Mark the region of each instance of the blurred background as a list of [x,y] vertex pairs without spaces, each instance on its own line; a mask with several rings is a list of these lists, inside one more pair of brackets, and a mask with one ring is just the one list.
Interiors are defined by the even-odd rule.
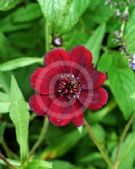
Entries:
[[[93,132],[96,138],[102,147],[106,149],[112,162],[115,162],[116,151],[119,143],[120,137],[127,123],[128,123],[127,129],[120,150],[118,158],[119,163],[119,167],[114,169],[135,169],[135,125],[134,121],[135,101],[135,76],[134,72],[135,68],[135,0],[47,0],[0,0],[0,151],[10,163],[17,167],[19,162],[20,156],[19,154],[20,148],[16,138],[15,126],[9,114],[9,108],[11,103],[14,98],[10,99],[11,76],[14,75],[25,100],[28,102],[29,98],[34,92],[30,85],[30,77],[33,71],[38,67],[43,65],[43,57],[46,52],[47,43],[50,49],[57,47],[63,47],[69,51],[76,45],[83,45],[89,49],[92,53],[94,66],[99,70],[107,73],[107,80],[104,85],[109,94],[108,104],[98,111],[94,111],[86,110],[85,117],[92,127]],[[46,136],[43,138],[41,143],[34,154],[33,159],[45,160],[52,163],[53,169],[107,169],[108,167],[106,163],[84,127],[78,129],[71,124],[65,127],[56,127],[49,123],[49,125]],[[39,138],[43,123],[43,117],[37,117],[34,113],[30,111],[29,130],[29,149],[31,150],[34,144]],[[48,164],[40,164],[34,163],[31,165],[23,165],[27,169],[46,169],[51,168]],[[5,169],[12,168],[12,166],[8,166],[0,159],[0,169]]]

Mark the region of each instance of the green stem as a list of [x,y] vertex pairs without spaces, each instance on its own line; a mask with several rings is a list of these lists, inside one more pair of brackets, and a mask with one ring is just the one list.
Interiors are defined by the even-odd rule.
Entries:
[[[122,24],[120,30],[120,37],[123,37],[124,31],[125,29],[126,19],[123,19]],[[124,13],[128,13],[128,6],[126,6],[125,9]]]
[[39,136],[37,141],[32,148],[29,154],[29,157],[31,157],[41,144],[45,138],[48,128],[49,124],[48,118],[46,116],[44,119],[43,126],[41,130],[41,132]]
[[4,140],[3,139],[1,144],[3,148],[4,149],[6,154],[8,158],[11,158],[11,153],[10,155],[9,149],[6,144]]
[[45,51],[48,52],[49,50],[49,28],[47,20],[46,19],[45,26]]
[[4,155],[0,153],[0,158],[3,162],[4,161],[5,164],[8,164],[6,165],[13,169],[16,169],[16,167],[11,164],[5,157]]
[[88,132],[92,140],[97,147],[101,154],[104,159],[110,168],[113,169],[113,165],[112,162],[109,157],[107,153],[100,144],[97,140],[91,128],[91,127],[85,119],[84,120],[84,124],[87,129]]
[[12,152],[12,151],[7,145],[4,139],[3,139],[1,144],[6,153],[6,156],[7,154],[8,158],[12,158],[12,157],[16,159],[18,159],[18,156]]
[[36,116],[36,114],[34,112],[30,117],[30,122],[34,120]]
[[123,131],[120,137],[120,139],[116,153],[115,157],[114,168],[114,169],[118,169],[119,161],[119,156],[120,150],[122,145],[129,130],[131,126],[135,119],[135,111],[130,118]]

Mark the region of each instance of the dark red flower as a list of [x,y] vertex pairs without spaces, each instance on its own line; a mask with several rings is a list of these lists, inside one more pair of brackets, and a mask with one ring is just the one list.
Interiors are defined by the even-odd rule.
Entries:
[[82,46],[77,46],[69,53],[62,48],[57,48],[52,50],[46,54],[44,61],[45,67],[41,67],[35,70],[31,77],[31,84],[35,91],[35,95],[30,98],[30,108],[39,115],[47,115],[50,122],[57,126],[62,126],[66,125],[71,122],[73,122],[75,126],[79,126],[83,125],[83,113],[86,108],[93,110],[99,109],[106,104],[108,96],[106,90],[101,87],[106,79],[105,73],[100,72],[94,69],[92,62],[92,55],[89,50]]

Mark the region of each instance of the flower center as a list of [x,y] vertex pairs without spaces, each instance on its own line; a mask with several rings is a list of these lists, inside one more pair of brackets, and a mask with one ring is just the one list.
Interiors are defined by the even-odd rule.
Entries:
[[79,97],[80,91],[81,91],[81,87],[80,83],[79,78],[74,78],[76,77],[72,74],[62,74],[61,77],[60,82],[59,80],[58,93],[62,96],[66,96],[68,99],[69,101],[71,98],[75,98]]

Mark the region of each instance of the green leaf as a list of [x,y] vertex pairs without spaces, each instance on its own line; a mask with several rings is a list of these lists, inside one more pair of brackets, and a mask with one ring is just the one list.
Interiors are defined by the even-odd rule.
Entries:
[[9,100],[9,94],[1,92],[0,93],[0,114],[7,113],[9,112],[10,101]]
[[0,28],[2,32],[10,32],[20,30],[24,29],[22,30],[30,28],[31,25],[32,27],[32,23],[29,22],[25,23],[27,22],[23,23],[15,24],[13,21],[14,13],[11,14],[6,17],[2,18],[0,24]]
[[89,40],[87,42],[85,46],[92,52],[93,58],[93,63],[96,64],[98,60],[100,54],[101,46],[103,39],[105,34],[106,28],[105,24],[103,24],[97,28],[93,33]]
[[87,116],[87,117],[91,123],[99,122],[103,120],[104,118],[105,120],[105,118],[112,109],[116,107],[116,103],[113,101],[109,101],[111,102],[108,102],[106,106],[100,110],[96,111],[96,113],[90,113],[88,109],[87,111],[89,112]]
[[0,102],[10,101],[9,100],[9,95],[6,93],[4,93],[0,91]]
[[84,45],[89,38],[88,35],[84,32],[83,28],[80,30],[76,30],[72,31],[72,30],[63,37],[63,41],[65,42],[65,48],[70,51],[74,45],[75,46],[82,44]]
[[[107,64],[108,58],[111,57],[111,64],[107,69],[109,81],[110,87],[113,94],[117,103],[119,106],[123,114],[126,119],[131,115],[134,110],[135,112],[135,100],[133,96],[135,95],[135,89],[134,91],[135,81],[135,76],[132,70],[129,68],[127,58],[124,58],[126,57],[120,54],[121,53],[111,51],[111,52],[106,53],[104,56],[104,60],[102,64],[102,70],[107,68],[105,68]],[[101,65],[101,64],[102,63],[98,64]],[[104,68],[103,66],[104,64]]]
[[67,3],[67,0],[61,0],[63,1],[55,0],[38,0],[39,3],[41,7],[42,12],[45,17],[49,23],[53,23],[54,22],[61,16],[64,9]]
[[52,163],[44,161],[45,160],[32,160],[32,162],[31,160],[25,168],[26,169],[48,169],[52,168]]
[[[118,158],[119,162],[119,169],[127,169],[127,168],[129,169],[133,169],[135,157],[135,147],[134,149],[135,145],[135,133],[130,133],[123,144],[120,151],[119,160]],[[112,156],[113,160],[115,158],[116,148],[113,152]]]
[[[103,0],[104,1],[98,0],[94,0],[93,2],[92,0],[92,4],[89,7],[86,13],[85,14],[85,23],[89,25],[91,25],[92,22],[95,22],[99,24],[103,24],[103,23],[107,22],[114,13],[113,12],[114,9],[109,7],[109,5],[105,5],[105,1]],[[82,19],[84,19],[83,17]]]
[[42,63],[43,61],[43,59],[41,58],[34,57],[36,58],[32,57],[27,57],[23,58],[18,58],[7,62],[2,64],[0,64],[0,71],[7,71],[15,69],[22,67],[25,67],[32,64],[38,63]]
[[96,138],[100,143],[101,141],[101,144],[104,143],[106,134],[104,129],[101,125],[97,124],[95,125],[93,125],[92,128],[94,134]]
[[21,159],[23,162],[26,158],[28,149],[28,134],[29,120],[29,116],[28,107],[19,88],[17,83],[14,77],[12,76],[11,84],[10,97],[10,103],[11,101],[10,110],[10,117],[15,126],[17,141],[20,147],[20,153]]
[[91,2],[91,0],[73,0],[68,2],[71,2],[70,6],[69,4],[66,11],[66,12],[63,13],[64,16],[63,17],[61,21],[60,23],[59,21],[59,25],[58,29],[60,33],[66,32],[70,30],[72,29],[70,28],[74,28],[73,27],[79,20],[79,19],[81,16],[85,11],[88,7]]
[[11,44],[9,40],[4,33],[0,31],[0,60],[2,61],[6,61],[4,60],[15,58],[15,57],[19,57],[23,56],[21,52],[13,46]]
[[0,102],[0,114],[4,114],[9,112],[10,102]]
[[88,155],[88,154],[79,160],[79,162],[84,163],[92,163],[93,161],[97,161],[102,159],[102,157],[100,153],[98,152],[93,152],[93,153]]
[[58,160],[56,161],[54,161],[53,164],[53,168],[51,169],[74,169],[74,166],[70,163],[66,161]]
[[[39,46],[39,40],[41,44],[42,42],[40,40],[41,32],[37,32],[36,30],[29,30],[31,31],[27,32],[27,35],[25,31],[23,32],[18,31],[14,33],[11,33],[9,37],[8,37],[10,42],[15,46],[18,48],[22,48],[29,49],[30,51],[34,49],[35,50],[37,46],[38,44]],[[33,51],[31,52],[30,53],[31,57],[33,55],[32,52],[34,53],[34,56],[38,54]],[[29,37],[28,35],[29,33]],[[21,42],[20,40],[21,38]],[[40,55],[39,53],[38,55]],[[28,54],[27,55],[28,57]]]
[[[112,153],[112,152],[116,147],[118,143],[119,138],[119,134],[118,136],[116,132],[118,131],[114,130],[116,131],[110,131],[108,135],[107,147],[108,153]],[[118,122],[115,124],[116,125]],[[118,121],[119,121],[119,120],[118,119]]]
[[56,142],[56,140],[41,153],[41,158],[44,159],[49,158],[47,157],[51,158],[55,158],[61,156],[71,149],[81,138],[83,138],[86,133],[85,129],[81,134],[76,130],[74,131],[73,131],[67,134],[64,134],[63,137],[59,137],[59,140],[58,138]]
[[[10,45],[8,40],[2,32],[0,30],[0,58],[1,60],[8,56],[8,52],[9,50],[11,53],[12,48],[11,50],[11,45]],[[8,51],[5,49],[5,45],[8,49]]]
[[111,54],[110,56],[107,52],[103,54],[100,59],[98,64],[98,68],[101,72],[102,71],[108,72],[112,64],[112,59]]
[[38,18],[41,16],[42,16],[42,15],[39,5],[35,3],[31,3],[26,6],[19,9],[14,13],[13,18],[14,22],[20,22],[18,23],[23,22],[28,22]]
[[[134,88],[135,84],[135,78],[134,74],[131,69],[127,66],[126,67],[122,67],[118,66],[119,67],[112,66],[111,70],[109,72],[109,77],[110,85],[112,92],[114,95],[115,99],[123,113],[124,117],[127,119],[135,109],[135,99],[132,98],[132,96],[135,92]],[[120,65],[121,64],[119,59],[123,59],[121,58],[123,56],[119,55],[120,57],[118,58],[116,57],[115,59],[113,56],[113,62],[114,62]]]
[[53,28],[55,32],[60,33],[64,33],[68,31],[78,22],[80,17],[87,8],[91,1],[89,0],[64,0],[60,1],[56,0],[38,0],[39,3],[41,7],[42,12],[44,15],[47,21]]
[[128,52],[133,53],[135,53],[135,45],[134,41],[135,37],[135,23],[134,25],[135,21],[135,8],[132,13],[132,15],[130,15],[125,28],[124,38],[126,43],[126,46],[128,50]]
[[14,7],[19,3],[22,1],[20,0],[0,0],[0,10],[3,11],[8,10]]
[[10,89],[11,73],[9,72],[0,72],[0,88],[1,88],[7,93],[9,93]]

